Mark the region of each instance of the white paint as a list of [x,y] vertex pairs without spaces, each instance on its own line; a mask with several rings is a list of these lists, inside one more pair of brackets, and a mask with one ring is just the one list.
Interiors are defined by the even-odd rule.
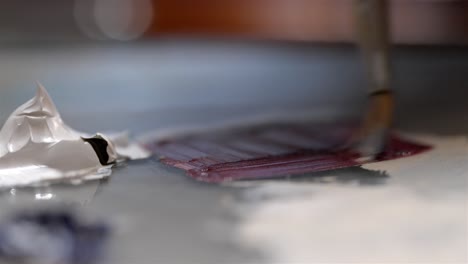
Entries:
[[62,120],[55,106],[43,86],[38,85],[37,93],[35,97],[19,107],[12,113],[5,123],[0,133],[0,157],[4,157],[5,155],[17,152],[31,143],[43,144],[55,143],[61,141],[72,141],[80,138],[80,134],[68,127]]
[[144,159],[148,158],[152,156],[151,152],[147,150],[137,143],[130,140],[130,136],[128,130],[123,132],[108,132],[104,133],[110,141],[114,144],[117,154],[122,157],[132,160]]
[[[0,132],[0,187],[7,187],[39,184],[52,181],[97,179],[109,176],[111,172],[111,166],[102,166],[93,147],[82,139],[86,134],[74,130],[66,125],[61,118],[53,102],[43,86],[38,85],[37,93],[35,97],[19,107],[8,118]],[[114,146],[113,142],[109,139],[107,150],[110,158],[109,162],[116,161],[122,158],[121,152],[125,154],[125,158],[130,157],[145,158],[143,154],[137,152],[138,148],[129,143],[127,139],[116,140],[118,147]]]
[[263,252],[269,259],[267,263],[467,263],[468,230],[467,199],[468,159],[468,145],[465,137],[448,138],[426,137],[417,137],[435,145],[434,150],[417,156],[370,164],[364,167],[376,170],[386,170],[390,176],[385,184],[372,186],[360,186],[358,182],[342,184],[338,181],[322,184],[302,182],[289,182],[281,181],[248,183],[244,198],[243,203],[238,207],[242,222],[238,232],[239,244]]

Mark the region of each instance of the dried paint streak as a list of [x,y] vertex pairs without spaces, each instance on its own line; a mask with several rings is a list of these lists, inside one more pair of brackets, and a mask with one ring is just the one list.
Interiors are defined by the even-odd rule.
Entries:
[[[345,124],[338,125],[334,124],[290,124],[286,125],[272,125],[214,133],[194,134],[169,140],[159,141],[146,145],[149,149],[159,156],[163,163],[185,170],[189,176],[201,181],[212,182],[279,177],[288,175],[322,171],[361,165],[367,162],[359,161],[359,154],[349,151],[331,151],[344,143],[353,130],[353,126]],[[376,159],[379,161],[393,159],[417,154],[429,150],[429,146],[408,141],[394,135],[389,139],[388,148]]]

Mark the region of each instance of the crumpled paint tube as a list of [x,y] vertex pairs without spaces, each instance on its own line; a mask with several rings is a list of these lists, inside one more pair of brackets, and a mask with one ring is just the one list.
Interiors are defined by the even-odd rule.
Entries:
[[[93,136],[73,130],[65,124],[45,88],[39,84],[36,96],[15,110],[6,121],[0,132],[0,188],[5,187],[21,186],[41,184],[57,181],[70,180],[74,182],[91,179],[99,179],[110,175],[112,166],[117,162],[127,159],[149,157],[148,153],[131,144],[125,134],[114,137],[115,142],[102,134],[97,134]],[[133,157],[134,152],[137,156]]]
[[23,212],[18,214],[7,221],[0,225],[0,262],[34,264],[40,263],[55,264],[89,264],[96,263],[104,257],[104,253],[106,242],[110,234],[110,229],[107,224],[98,222],[86,223],[79,219],[71,212],[59,210],[55,211],[45,211]]

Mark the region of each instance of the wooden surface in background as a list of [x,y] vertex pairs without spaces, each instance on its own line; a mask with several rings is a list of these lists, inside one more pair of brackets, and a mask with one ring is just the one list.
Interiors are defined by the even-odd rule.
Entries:
[[[149,32],[150,35],[190,35],[242,37],[250,38],[331,42],[348,42],[354,40],[354,21],[352,15],[352,0],[185,0],[154,0],[155,16],[154,22]],[[456,43],[468,43],[468,1],[462,0],[391,0],[393,40],[397,43],[437,43],[441,44]]]

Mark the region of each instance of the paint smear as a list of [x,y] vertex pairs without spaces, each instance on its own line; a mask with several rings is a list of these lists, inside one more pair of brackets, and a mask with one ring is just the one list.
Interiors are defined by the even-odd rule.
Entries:
[[[145,144],[147,148],[157,155],[163,163],[185,170],[188,175],[197,180],[212,183],[241,180],[278,177],[357,166],[367,163],[358,153],[348,150],[330,151],[338,149],[345,143],[356,127],[350,124],[312,123],[294,124],[273,124],[244,128],[233,128],[222,131],[198,133],[157,140]],[[415,155],[430,149],[429,145],[412,142],[394,134],[390,138],[385,150],[375,161],[390,160]]]

